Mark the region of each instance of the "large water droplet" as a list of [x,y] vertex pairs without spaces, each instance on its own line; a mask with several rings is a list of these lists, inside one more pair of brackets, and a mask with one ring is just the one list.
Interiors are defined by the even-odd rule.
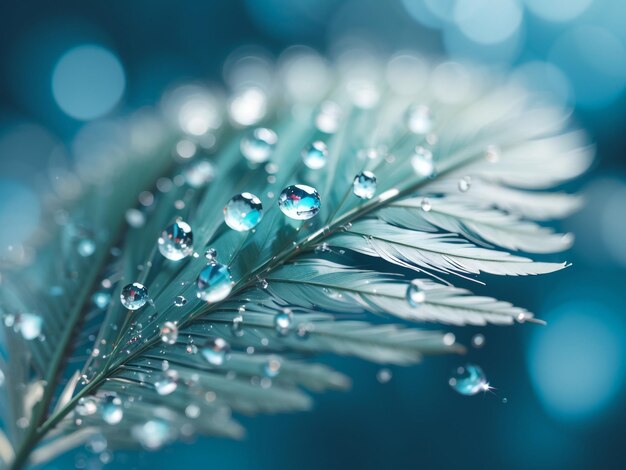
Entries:
[[40,336],[43,324],[43,318],[37,314],[27,313],[14,314],[5,315],[4,320],[5,326],[12,327],[15,332],[21,334],[22,337],[27,340],[32,340]]
[[377,184],[377,180],[375,175],[370,171],[364,171],[356,176],[353,181],[353,193],[358,197],[364,199],[371,199],[374,195],[376,191]]
[[107,423],[111,425],[117,424],[122,420],[124,413],[121,399],[116,396],[109,395],[105,397],[102,401],[100,411],[103,420]]
[[289,331],[292,325],[293,319],[293,314],[291,310],[286,308],[282,312],[278,313],[274,316],[274,326],[277,332],[281,335],[286,335]]
[[201,188],[213,180],[215,175],[215,170],[212,164],[206,160],[196,160],[186,167],[183,174],[186,182],[188,185],[194,188]]
[[268,160],[276,147],[278,137],[275,132],[266,128],[254,128],[247,135],[243,137],[240,143],[240,148],[242,153],[247,160],[252,163],[262,163]]
[[132,428],[132,436],[145,448],[151,450],[155,450],[160,448],[172,439],[173,434],[169,424],[164,420],[157,418],[148,421],[140,425],[134,425]]
[[418,146],[415,150],[411,158],[411,163],[415,172],[421,176],[425,176],[429,177],[433,175],[434,171],[434,165],[432,152],[424,147]]
[[168,395],[174,392],[178,385],[178,373],[173,370],[167,370],[159,375],[156,379],[154,383],[154,387],[156,391],[159,395]]
[[201,349],[201,353],[207,362],[215,366],[221,366],[225,361],[227,356],[230,352],[231,349],[229,343],[223,339],[218,337],[219,338],[212,338],[208,340]]
[[149,298],[147,288],[137,282],[125,286],[121,291],[120,298],[122,305],[129,310],[137,310],[145,305]]
[[326,144],[322,141],[315,141],[309,146],[302,150],[302,158],[305,165],[309,168],[315,170],[323,168],[326,164],[328,155],[328,149]]
[[248,192],[244,192],[235,196],[228,202],[224,208],[224,219],[227,225],[234,230],[239,231],[248,231],[255,227],[262,219],[263,213],[262,203],[258,197]]
[[178,336],[178,329],[177,325],[173,322],[167,321],[162,326],[160,330],[161,339],[164,343],[172,345],[176,343]]
[[193,236],[191,228],[187,223],[181,220],[178,220],[169,226],[163,231],[158,239],[158,247],[161,254],[166,258],[173,261],[178,261],[192,254],[193,252]]
[[431,132],[433,125],[430,109],[424,105],[413,105],[407,110],[406,121],[408,129],[412,132],[419,135],[424,135]]
[[425,302],[426,298],[426,294],[421,285],[421,281],[417,280],[413,280],[407,288],[406,295],[407,300],[410,306],[416,308]]
[[459,393],[465,395],[474,395],[481,391],[487,391],[489,388],[485,375],[481,368],[476,365],[468,364],[464,367],[457,367],[449,381],[450,386]]
[[209,303],[218,302],[226,298],[230,293],[232,289],[232,283],[229,268],[223,265],[218,263],[211,263],[204,268],[200,273],[196,281],[197,287],[197,297]]
[[319,212],[321,205],[320,197],[317,191],[313,188],[309,186],[301,184],[297,184],[285,188],[281,193],[278,200],[279,208],[284,214],[290,218],[298,220],[306,220],[312,218]]

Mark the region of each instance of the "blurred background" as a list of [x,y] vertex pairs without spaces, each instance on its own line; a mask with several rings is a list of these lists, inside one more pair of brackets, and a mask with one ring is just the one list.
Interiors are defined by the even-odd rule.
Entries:
[[[75,158],[80,126],[157,102],[170,83],[194,78],[221,83],[228,55],[243,45],[260,46],[272,57],[293,44],[304,44],[332,57],[336,45],[357,38],[382,55],[406,48],[425,54],[493,64],[519,75],[530,85],[554,94],[561,103],[574,109],[576,123],[587,129],[597,148],[597,161],[590,173],[567,189],[583,191],[588,205],[560,227],[575,232],[578,241],[566,257],[574,266],[558,275],[532,279],[487,279],[489,292],[524,306],[548,322],[548,327],[526,324],[508,328],[463,328],[454,332],[465,345],[478,333],[484,335],[484,345],[470,349],[466,358],[434,358],[416,367],[387,369],[351,360],[332,359],[333,364],[355,377],[353,391],[347,394],[332,393],[316,397],[316,409],[310,414],[244,419],[249,436],[242,442],[198,438],[193,445],[179,443],[155,453],[117,452],[107,465],[87,449],[79,449],[54,462],[49,468],[179,468],[186,467],[303,469],[326,468],[624,468],[626,464],[624,443],[626,415],[626,325],[624,294],[626,267],[626,2],[622,0],[353,0],[110,0],[106,2],[24,0],[0,6],[0,226],[13,228],[0,232],[0,255],[9,257],[15,241],[29,236],[37,226],[42,211],[36,194],[43,167]],[[468,361],[481,365],[495,391],[471,397],[458,395],[446,384],[451,370]]]

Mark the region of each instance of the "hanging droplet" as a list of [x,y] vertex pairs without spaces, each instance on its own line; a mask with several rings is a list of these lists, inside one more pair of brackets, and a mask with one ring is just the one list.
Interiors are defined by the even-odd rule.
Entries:
[[460,192],[466,192],[470,189],[471,185],[471,178],[468,176],[464,176],[466,177],[461,178],[458,183],[458,188]]
[[285,307],[282,312],[278,313],[274,316],[274,326],[277,332],[281,335],[286,335],[289,331],[291,327],[293,319],[293,314],[291,310]]
[[109,293],[105,291],[96,291],[92,296],[92,301],[94,305],[100,309],[104,309],[108,307],[111,297]]
[[193,236],[191,228],[187,223],[181,220],[178,220],[169,226],[163,231],[158,239],[158,247],[161,254],[166,258],[173,261],[178,261],[192,254],[193,252]]
[[371,199],[374,195],[376,191],[377,184],[377,180],[375,175],[370,171],[364,171],[356,176],[353,181],[353,193],[358,197],[364,199]]
[[81,416],[89,416],[94,414],[97,412],[98,406],[97,400],[92,396],[86,396],[79,399],[75,409],[77,413]]
[[244,157],[251,163],[262,163],[267,161],[273,153],[277,143],[277,136],[275,132],[270,129],[264,128],[254,128],[247,135],[243,137],[240,143],[240,149]]
[[162,419],[156,418],[157,419],[152,419],[140,425],[133,425],[131,432],[133,437],[145,448],[149,450],[157,450],[173,438],[173,433],[168,422]]
[[406,121],[408,129],[412,132],[419,135],[425,135],[431,132],[433,125],[430,109],[424,105],[414,105],[408,108],[406,116]]
[[262,203],[258,197],[248,192],[244,192],[233,197],[226,205],[223,210],[225,223],[232,229],[238,231],[247,231],[256,227],[261,220],[263,215]]
[[41,335],[41,331],[43,326],[43,318],[37,314],[27,313],[14,314],[5,315],[4,320],[5,326],[12,327],[14,331],[22,336],[26,340],[32,340],[37,338]]
[[342,113],[339,105],[330,101],[324,101],[321,105],[319,110],[315,118],[315,124],[319,131],[329,134],[335,134],[339,128]]
[[415,172],[421,176],[431,177],[434,172],[434,167],[433,156],[431,151],[421,146],[417,146],[411,158],[411,163]]
[[193,188],[197,189],[203,187],[212,181],[215,176],[215,170],[212,164],[207,160],[196,160],[186,167],[183,173],[184,178],[186,183]]
[[296,184],[283,189],[278,200],[279,208],[287,217],[298,220],[306,220],[312,218],[320,211],[321,203],[320,197],[317,191],[313,188],[309,186],[301,184]]
[[471,343],[475,348],[479,348],[483,347],[485,343],[485,339],[484,335],[480,334],[477,334],[472,337]]
[[417,280],[412,280],[407,289],[406,294],[406,298],[410,306],[416,308],[425,302],[426,298],[425,292],[421,286],[421,281]]
[[121,291],[120,298],[122,305],[129,310],[137,310],[145,305],[148,300],[149,300],[147,288],[137,282],[125,286]]
[[265,376],[269,378],[273,378],[279,375],[281,367],[281,363],[279,357],[270,357],[265,363],[263,367],[263,372]]
[[328,149],[326,144],[322,141],[319,140],[314,142],[309,146],[302,150],[302,158],[305,165],[309,168],[315,170],[323,168],[326,164],[328,155]]
[[83,238],[77,242],[77,250],[80,256],[85,257],[89,257],[95,253],[96,249],[96,243],[90,238]]
[[111,425],[117,424],[122,420],[124,413],[121,399],[116,396],[109,395],[105,397],[102,401],[100,411],[103,420],[107,423]]
[[180,295],[176,297],[174,301],[174,305],[177,307],[181,307],[185,305],[187,302],[186,298],[184,296]]
[[432,208],[432,204],[430,200],[427,198],[423,198],[420,205],[421,209],[425,212],[430,212]]
[[464,367],[458,367],[454,372],[452,376],[449,380],[449,384],[454,390],[463,395],[474,395],[481,391],[485,391],[489,390],[489,385],[486,380],[484,373],[480,367],[476,365],[469,364]]
[[178,329],[177,325],[173,322],[168,321],[163,324],[160,331],[161,339],[164,343],[172,345],[176,343],[178,336]]
[[154,387],[156,391],[159,395],[168,395],[174,392],[178,385],[178,373],[173,370],[167,370],[159,375],[156,379],[154,383]]
[[201,349],[201,353],[206,361],[215,366],[222,366],[231,350],[228,342],[221,338],[217,337],[218,338],[212,338],[207,341]]
[[197,287],[197,297],[209,303],[218,302],[226,298],[230,293],[232,289],[232,283],[229,268],[219,263],[211,263],[202,270],[198,276],[196,281]]

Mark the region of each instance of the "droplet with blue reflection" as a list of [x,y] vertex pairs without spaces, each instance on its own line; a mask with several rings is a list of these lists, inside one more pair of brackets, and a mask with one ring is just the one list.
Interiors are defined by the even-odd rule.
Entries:
[[263,215],[263,208],[260,199],[256,196],[248,192],[244,192],[233,197],[226,205],[223,210],[225,223],[232,229],[238,231],[247,231],[256,227],[261,220]]
[[319,194],[315,188],[301,184],[297,184],[285,188],[281,193],[278,199],[278,204],[280,209],[287,217],[298,220],[306,220],[312,218],[320,211],[321,205],[321,200]]

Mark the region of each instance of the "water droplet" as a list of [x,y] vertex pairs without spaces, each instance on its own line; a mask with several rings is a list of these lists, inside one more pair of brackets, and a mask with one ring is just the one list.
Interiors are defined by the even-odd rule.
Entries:
[[168,395],[174,392],[178,385],[178,373],[173,370],[167,370],[159,375],[156,379],[154,383],[154,387],[156,391],[159,395]]
[[84,238],[78,241],[77,250],[80,256],[85,257],[90,257],[95,253],[96,249],[96,245],[94,241],[90,238]]
[[503,399],[502,397],[502,402],[503,404],[507,404],[508,402],[508,400],[505,396]]
[[243,317],[240,315],[234,318],[231,327],[232,334],[237,337],[240,337],[244,335],[243,324]]
[[240,148],[242,153],[247,160],[252,163],[262,163],[268,161],[276,146],[278,138],[275,132],[266,128],[254,128],[247,135],[243,137],[240,143]]
[[417,280],[412,280],[407,288],[406,295],[407,300],[410,306],[416,308],[425,302],[426,298],[426,294],[421,285],[421,281]]
[[166,321],[162,326],[160,330],[161,339],[164,343],[172,345],[176,343],[178,336],[178,329],[177,325],[173,322]]
[[485,157],[489,162],[494,163],[498,162],[500,159],[501,153],[500,148],[494,145],[489,145],[486,150]]
[[196,281],[197,289],[197,297],[209,303],[218,302],[226,298],[230,293],[232,289],[232,284],[230,272],[227,266],[217,263],[211,263],[202,270],[198,276]]
[[95,414],[98,408],[97,401],[94,396],[88,396],[86,397],[82,397],[79,399],[75,409],[77,413],[81,416],[89,416]]
[[277,332],[281,335],[286,335],[289,331],[291,327],[293,319],[293,314],[291,310],[286,307],[282,312],[278,313],[274,316],[274,326]]
[[176,307],[180,307],[184,306],[187,302],[186,298],[184,296],[180,295],[174,299],[174,304]]
[[279,375],[281,367],[281,363],[279,357],[270,357],[265,363],[263,367],[263,372],[265,376],[269,378],[273,378]]
[[262,203],[258,197],[248,192],[244,192],[233,197],[226,205],[223,210],[225,223],[232,229],[238,231],[247,231],[257,226],[261,220],[263,215]]
[[279,208],[287,217],[298,220],[306,220],[312,218],[320,211],[321,203],[320,197],[317,191],[313,188],[309,186],[301,184],[297,184],[285,188],[281,193],[278,200]]
[[425,176],[429,177],[433,175],[434,171],[433,155],[431,151],[421,146],[417,146],[411,158],[411,163],[415,172],[421,176]]
[[231,349],[229,343],[222,338],[216,337],[218,338],[212,338],[207,341],[201,349],[201,353],[207,362],[215,366],[221,366],[225,361]]
[[476,348],[481,348],[483,345],[484,347],[485,339],[484,335],[481,334],[477,334],[473,336],[471,341],[473,346]]
[[407,110],[406,121],[408,129],[412,132],[419,135],[424,135],[431,132],[433,125],[430,109],[424,105],[413,105]]
[[134,425],[132,428],[132,436],[145,448],[151,450],[157,450],[173,438],[173,434],[168,423],[164,419],[155,418],[157,419],[152,419],[140,425]]
[[430,212],[432,208],[432,204],[430,200],[427,198],[423,198],[420,205],[422,210],[425,212]]
[[109,293],[105,291],[96,291],[92,296],[92,301],[94,305],[100,309],[104,309],[108,307],[111,297]]
[[364,199],[371,199],[374,195],[376,191],[377,182],[376,177],[373,172],[368,171],[364,171],[356,176],[353,181],[353,193],[358,197]]
[[103,420],[107,423],[111,425],[117,424],[122,420],[124,413],[121,399],[116,396],[109,395],[105,397],[102,401],[100,411]]
[[193,252],[193,236],[191,228],[187,223],[181,220],[178,220],[169,226],[163,231],[158,239],[158,247],[161,254],[166,258],[173,261],[178,261],[192,254]]
[[125,286],[121,291],[120,298],[122,305],[129,310],[137,310],[145,305],[148,300],[148,289],[138,282],[133,283]]
[[131,208],[126,211],[125,216],[127,222],[130,227],[135,228],[139,228],[144,225],[146,220],[145,216],[143,212],[135,208]]
[[326,144],[322,141],[319,140],[314,142],[309,146],[302,150],[302,158],[305,165],[309,168],[315,170],[323,168],[326,164],[328,155],[328,149]]
[[484,373],[480,367],[476,365],[469,364],[464,367],[457,367],[449,381],[450,386],[459,393],[465,395],[474,395],[481,391],[485,391],[489,389]]
[[5,326],[12,327],[15,332],[20,334],[26,340],[32,340],[40,336],[43,325],[43,320],[39,315],[30,313],[21,313],[16,315],[10,314],[5,316],[4,319]]
[[382,384],[387,383],[391,380],[392,376],[392,371],[386,368],[383,368],[378,371],[376,375],[378,382]]
[[323,242],[322,244],[315,247],[314,251],[317,253],[323,253],[330,252],[331,250],[328,244],[329,243]]
[[466,192],[470,189],[471,185],[471,179],[469,176],[465,176],[458,181],[458,188],[460,192]]
[[319,110],[315,118],[315,124],[319,131],[329,134],[335,134],[339,128],[342,112],[339,105],[330,101],[324,101],[321,105]]
[[207,160],[198,160],[193,162],[185,168],[183,175],[187,184],[193,188],[197,189],[203,187],[214,179],[215,175],[215,170],[212,164]]

